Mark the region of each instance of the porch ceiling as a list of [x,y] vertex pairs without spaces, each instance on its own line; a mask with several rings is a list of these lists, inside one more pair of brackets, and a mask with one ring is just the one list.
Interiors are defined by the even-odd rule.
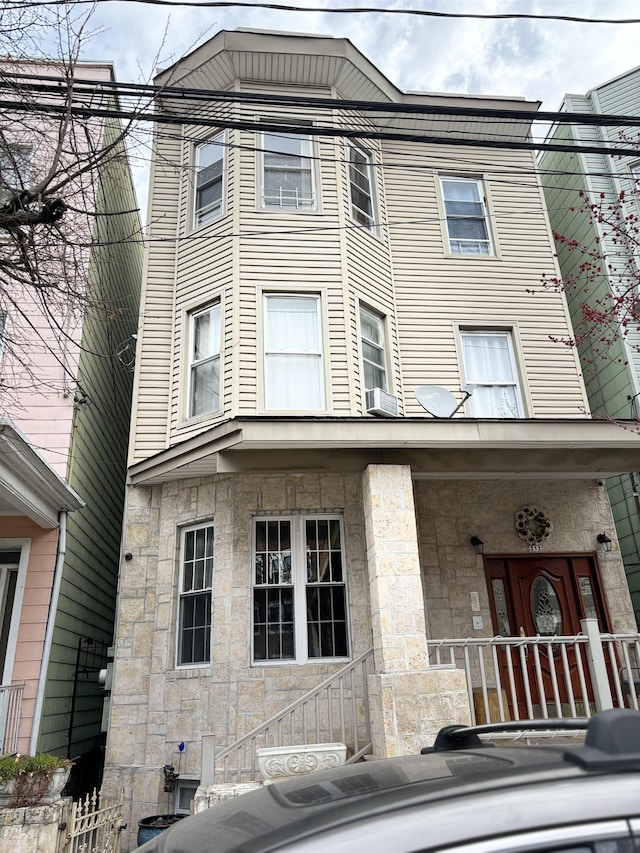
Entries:
[[43,528],[54,528],[58,526],[58,513],[63,510],[70,511],[82,508],[85,504],[80,498],[33,448],[26,437],[9,420],[0,420],[0,512],[4,515],[26,516]]
[[603,478],[640,469],[640,437],[637,424],[630,422],[622,424],[586,419],[491,420],[412,418],[382,420],[373,418],[283,418],[254,417],[233,419],[130,467],[130,483],[150,483],[217,473],[247,472],[362,471],[370,463],[410,464],[414,477],[472,479],[524,477],[534,479]]

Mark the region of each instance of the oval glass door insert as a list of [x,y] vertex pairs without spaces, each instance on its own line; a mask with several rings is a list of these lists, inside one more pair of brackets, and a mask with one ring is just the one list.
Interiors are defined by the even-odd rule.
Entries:
[[545,577],[539,577],[534,582],[531,589],[531,605],[533,618],[538,632],[541,636],[551,636],[563,634],[562,613],[557,595],[551,583]]

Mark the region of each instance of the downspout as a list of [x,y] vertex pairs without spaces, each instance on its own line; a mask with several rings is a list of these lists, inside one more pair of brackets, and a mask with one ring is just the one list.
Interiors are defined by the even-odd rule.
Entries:
[[37,748],[37,743],[41,721],[47,673],[51,650],[61,584],[66,548],[67,518],[67,511],[63,510],[59,512],[59,531],[56,561],[52,591],[51,596],[39,678],[35,702],[29,753],[35,755]]

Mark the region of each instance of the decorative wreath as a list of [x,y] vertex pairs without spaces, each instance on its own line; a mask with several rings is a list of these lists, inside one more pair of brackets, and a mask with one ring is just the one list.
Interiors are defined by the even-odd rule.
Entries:
[[538,544],[548,537],[551,531],[551,522],[540,509],[534,506],[525,506],[515,514],[515,525],[517,534],[526,542],[530,545]]

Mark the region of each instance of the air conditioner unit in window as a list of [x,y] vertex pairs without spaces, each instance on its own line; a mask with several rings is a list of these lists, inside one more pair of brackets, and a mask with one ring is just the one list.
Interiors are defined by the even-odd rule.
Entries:
[[398,406],[396,397],[380,388],[374,388],[366,392],[366,405],[367,413],[385,417],[398,417]]

